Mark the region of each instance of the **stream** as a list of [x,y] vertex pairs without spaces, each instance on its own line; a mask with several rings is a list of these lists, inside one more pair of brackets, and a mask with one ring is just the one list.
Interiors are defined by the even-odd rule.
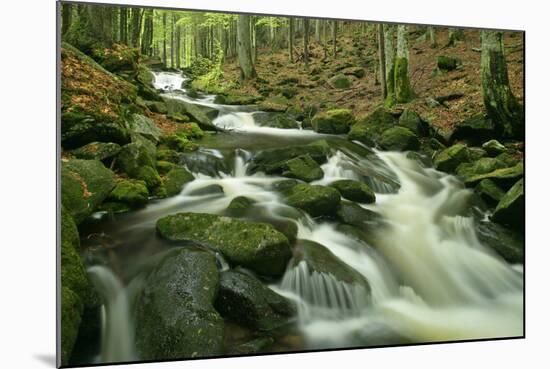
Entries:
[[[160,217],[180,212],[223,214],[232,199],[243,195],[256,201],[249,219],[271,223],[292,221],[298,226],[298,239],[314,241],[325,246],[343,262],[364,276],[370,284],[371,294],[339,281],[328,274],[310,272],[306,263],[289,266],[281,279],[265,282],[276,292],[295,301],[298,307],[297,329],[301,344],[290,351],[369,346],[519,336],[523,335],[523,270],[521,265],[510,265],[490,249],[480,243],[475,232],[475,223],[483,221],[486,215],[472,212],[469,200],[472,193],[454,176],[423,167],[400,152],[381,152],[350,141],[344,136],[326,135],[303,129],[282,129],[260,126],[254,118],[259,112],[253,107],[214,104],[215,96],[189,97],[182,85],[187,80],[180,73],[156,72],[154,85],[166,96],[216,108],[220,113],[213,123],[224,131],[204,137],[197,152],[185,153],[180,162],[197,178],[183,187],[180,194],[172,198],[152,200],[143,209],[111,217],[98,213],[86,223],[82,235],[83,257],[93,282],[105,302],[101,310],[101,339],[92,362],[138,361],[133,342],[132,304],[140,281],[134,278],[155,256],[173,248],[174,244],[161,239],[155,232],[155,223]],[[311,183],[325,185],[340,179],[352,179],[367,183],[376,193],[376,203],[358,205],[381,215],[385,225],[371,230],[376,238],[376,246],[349,233],[334,219],[313,219],[303,212],[286,205],[272,185],[286,178],[259,172],[250,175],[250,160],[255,153],[263,149],[310,143],[320,139],[326,139],[332,151],[327,162],[321,166],[325,174],[323,178]],[[203,189],[213,185],[221,186],[224,193],[211,193]],[[228,269],[227,262],[218,254],[219,270]]]

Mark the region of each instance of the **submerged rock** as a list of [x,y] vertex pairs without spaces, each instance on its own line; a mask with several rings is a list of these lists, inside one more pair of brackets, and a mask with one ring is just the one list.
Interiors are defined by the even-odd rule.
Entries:
[[260,331],[270,331],[287,325],[292,317],[296,314],[296,309],[293,303],[289,300],[279,295],[252,276],[242,273],[234,271],[227,271],[220,274],[220,282],[218,296],[215,303],[215,307],[223,317]]
[[379,226],[382,218],[379,214],[373,211],[366,209],[355,203],[347,201],[342,201],[338,209],[336,214],[339,220],[346,224],[352,225],[364,229],[371,227],[373,228]]
[[268,173],[274,173],[281,172],[286,162],[291,159],[308,154],[313,160],[319,164],[324,164],[327,160],[327,156],[330,152],[330,148],[320,143],[315,144],[291,146],[264,150],[259,152],[252,158],[251,165],[251,172],[262,171]]
[[334,215],[340,202],[340,194],[335,188],[316,185],[298,184],[285,191],[286,201],[289,205],[303,210],[313,217]]
[[315,115],[312,120],[312,126],[315,131],[320,133],[335,134],[344,134],[348,132],[350,128],[355,122],[355,118],[352,114],[351,110],[347,109],[334,109],[324,112],[320,112]]
[[285,129],[299,129],[299,123],[291,115],[286,113],[266,112],[259,112],[254,114],[254,120],[258,125],[266,127],[278,128]]
[[338,190],[338,191],[342,197],[348,200],[363,203],[371,203],[375,202],[375,195],[371,188],[366,184],[357,181],[344,179],[346,180],[339,180],[331,183],[330,186]]
[[74,217],[75,222],[78,224],[91,214],[97,207],[109,194],[115,186],[115,174],[104,166],[99,160],[88,160],[72,159],[67,161],[62,161],[61,172],[61,200],[62,204],[70,215]]
[[228,206],[226,210],[227,214],[233,216],[242,216],[246,214],[252,207],[255,201],[247,197],[243,196],[238,196],[233,199]]
[[290,255],[290,247],[287,238],[268,224],[249,221],[209,214],[187,213],[179,213],[164,217],[158,220],[156,225],[158,233],[164,238],[174,241],[191,241],[206,245],[220,252],[232,263],[246,267],[260,274],[277,276],[283,273]]
[[137,298],[136,309],[136,347],[141,360],[177,359],[221,355],[223,351],[224,321],[213,306],[219,280],[215,257],[208,252],[189,248],[181,248],[169,253],[145,278],[144,285]]

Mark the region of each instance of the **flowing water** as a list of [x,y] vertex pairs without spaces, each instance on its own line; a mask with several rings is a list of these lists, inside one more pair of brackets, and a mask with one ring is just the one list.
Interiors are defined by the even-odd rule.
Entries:
[[[137,359],[133,347],[133,324],[130,313],[133,297],[141,282],[133,276],[150,262],[152,256],[170,249],[173,245],[156,237],[155,220],[166,215],[184,211],[222,214],[232,199],[239,195],[256,200],[250,219],[277,224],[294,221],[298,228],[298,238],[322,244],[344,263],[353,268],[369,281],[370,293],[360,286],[341,282],[329,274],[311,271],[305,261],[289,268],[281,279],[270,284],[273,290],[296,301],[298,306],[298,330],[303,342],[300,348],[312,349],[516,336],[523,335],[523,278],[521,266],[511,266],[478,241],[474,228],[479,219],[471,215],[470,193],[456,177],[421,166],[403,153],[375,151],[341,137],[320,135],[308,130],[261,127],[254,120],[255,108],[214,104],[214,96],[188,97],[184,88],[185,78],[176,73],[155,74],[155,86],[171,97],[216,108],[221,112],[214,124],[229,131],[217,134],[203,141],[198,152],[183,155],[182,162],[197,178],[186,185],[178,196],[150,202],[144,209],[113,217],[97,214],[96,219],[88,223],[83,243],[86,248],[85,259],[91,265],[103,264],[110,267],[91,266],[89,272],[105,303],[102,309],[102,340],[100,357],[101,361],[123,361]],[[374,241],[367,241],[342,231],[337,221],[312,219],[304,213],[286,205],[272,186],[283,177],[249,172],[249,161],[254,152],[267,148],[295,144],[305,144],[321,138],[327,139],[332,150],[327,162],[321,166],[326,176],[313,184],[328,184],[339,179],[363,180],[376,191],[377,203],[361,206],[382,215],[385,225],[370,229]],[[222,186],[223,193],[208,191],[213,185]],[[227,263],[219,256],[220,269],[228,269]]]

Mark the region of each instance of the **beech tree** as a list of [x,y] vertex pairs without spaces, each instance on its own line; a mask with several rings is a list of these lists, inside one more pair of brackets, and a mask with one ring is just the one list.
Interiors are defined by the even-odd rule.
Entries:
[[410,101],[414,94],[410,85],[409,68],[409,57],[407,37],[408,27],[405,25],[399,25],[397,28],[397,52],[394,64],[394,85],[396,102],[403,103]]
[[241,80],[244,81],[252,79],[256,77],[256,72],[252,60],[252,55],[250,31],[250,16],[241,14],[242,15],[238,15],[237,30],[237,50],[239,63],[241,74]]
[[294,62],[293,54],[294,28],[294,21],[292,17],[288,17],[288,42],[289,62],[292,63]]
[[485,30],[481,32],[481,75],[483,98],[485,107],[488,115],[496,126],[504,136],[521,138],[523,133],[524,121],[524,113],[523,108],[510,89],[507,67],[504,51],[503,42],[503,32]]
[[379,70],[379,79],[382,89],[382,95],[384,99],[387,97],[386,71],[385,56],[384,28],[384,24],[380,23],[377,27],[378,42]]

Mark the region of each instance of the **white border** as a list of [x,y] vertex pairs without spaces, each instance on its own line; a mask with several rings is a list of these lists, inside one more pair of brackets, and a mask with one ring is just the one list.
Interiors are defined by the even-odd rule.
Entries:
[[[516,368],[546,362],[544,348],[548,347],[549,312],[548,267],[550,246],[544,231],[548,228],[548,215],[545,206],[548,202],[548,142],[550,137],[547,107],[548,103],[548,10],[539,2],[462,0],[450,2],[409,0],[377,1],[299,2],[295,0],[260,1],[256,0],[143,0],[135,1],[127,0],[120,3],[146,5],[344,18],[496,28],[523,29],[527,31],[527,177],[526,181],[527,203],[527,338],[523,340],[452,344],[241,358],[138,365],[133,368],[216,368],[237,369],[299,367],[332,368],[344,365],[348,368],[391,368],[399,366],[426,368],[448,368],[483,367]],[[7,368],[53,367],[55,351],[55,40],[55,2],[51,0],[13,0],[4,3],[0,32],[2,36],[1,79],[2,102],[0,111],[2,163],[0,186],[2,223],[1,290],[0,333],[2,340],[1,366]]]

